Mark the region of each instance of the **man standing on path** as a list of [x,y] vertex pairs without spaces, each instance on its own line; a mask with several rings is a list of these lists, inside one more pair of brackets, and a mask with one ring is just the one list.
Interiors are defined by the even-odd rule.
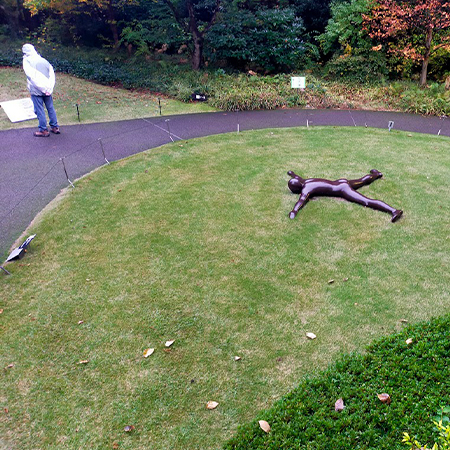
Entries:
[[55,84],[55,75],[52,65],[45,59],[38,54],[33,45],[29,44],[24,44],[22,48],[23,55],[23,68],[27,77],[27,87],[31,95],[31,98],[34,106],[34,110],[39,122],[39,131],[35,132],[33,136],[40,137],[47,137],[51,135],[47,127],[47,121],[44,106],[45,105],[49,117],[50,131],[55,134],[60,134],[56,113],[53,104],[52,94]]

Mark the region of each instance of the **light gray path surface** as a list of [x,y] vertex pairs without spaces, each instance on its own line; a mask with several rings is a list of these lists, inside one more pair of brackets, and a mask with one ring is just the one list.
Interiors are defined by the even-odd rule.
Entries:
[[64,170],[65,167],[70,180],[74,180],[105,163],[102,147],[108,161],[114,161],[139,152],[169,143],[173,140],[184,140],[202,136],[255,129],[305,126],[363,126],[388,129],[389,120],[394,122],[394,129],[429,134],[450,136],[450,119],[434,117],[425,117],[399,113],[339,110],[284,110],[229,113],[222,112],[160,117],[108,123],[62,126],[60,135],[52,135],[48,138],[34,138],[30,128],[0,131],[0,263],[4,260],[11,246],[33,219],[68,183]]

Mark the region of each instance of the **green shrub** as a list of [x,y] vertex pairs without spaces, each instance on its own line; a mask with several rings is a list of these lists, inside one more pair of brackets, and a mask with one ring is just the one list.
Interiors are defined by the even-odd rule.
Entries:
[[277,8],[275,9],[262,9],[254,12],[248,11],[237,11],[233,10],[223,15],[207,34],[207,44],[205,49],[211,61],[227,60],[228,64],[238,68],[259,69],[269,72],[284,70],[289,71],[296,67],[296,63],[303,51],[302,36],[304,31],[302,20],[295,16],[294,10],[287,8]]
[[387,75],[385,56],[381,52],[367,51],[361,51],[354,54],[336,56],[326,65],[325,72],[327,78],[338,79],[349,82],[358,83],[374,83],[381,82]]
[[[450,386],[448,367],[450,360],[450,315],[429,322],[407,327],[403,332],[376,342],[369,347],[364,355],[345,355],[325,371],[317,376],[306,379],[292,392],[281,399],[271,409],[260,413],[254,421],[240,427],[237,434],[224,447],[228,450],[274,449],[355,450],[361,449],[394,450],[405,448],[401,441],[405,428],[429,442],[435,442],[435,436],[429,426],[430,420],[443,400],[447,399]],[[267,420],[272,430],[267,434],[258,426],[258,419]],[[340,397],[344,400],[345,408],[342,412],[335,411],[334,404]],[[382,403],[378,397],[379,393],[388,393],[392,400],[390,404]],[[412,344],[405,343],[409,337],[413,340]]]
[[405,111],[418,114],[435,115],[446,115],[450,114],[450,91],[446,90],[444,86],[434,82],[433,84],[425,88],[421,88],[412,84],[400,94],[400,107]]
[[[411,437],[408,433],[404,432],[402,442],[410,448],[410,450],[417,450],[426,449],[430,448],[432,450],[446,450],[450,449],[450,430],[449,417],[444,415],[445,421],[441,418],[439,421],[433,420],[435,427],[438,432],[438,442],[435,442],[431,448],[427,446],[428,445],[423,445],[415,438]],[[450,408],[445,406],[446,412],[450,412]]]

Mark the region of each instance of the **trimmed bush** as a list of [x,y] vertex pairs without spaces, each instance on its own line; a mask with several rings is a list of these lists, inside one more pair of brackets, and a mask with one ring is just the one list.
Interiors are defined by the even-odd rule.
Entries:
[[[241,427],[236,435],[225,446],[226,450],[273,449],[355,450],[360,449],[392,450],[405,448],[401,441],[404,432],[420,436],[421,441],[434,442],[436,438],[431,419],[441,408],[443,404],[449,404],[450,378],[447,373],[450,360],[450,315],[429,322],[407,327],[403,332],[376,342],[369,347],[364,355],[346,355],[318,376],[306,379],[292,392],[281,399],[270,409],[259,414],[254,421]],[[259,426],[258,419],[264,419],[271,425],[271,432],[265,433]],[[342,412],[335,411],[334,404],[340,397],[344,400],[345,408]],[[388,393],[392,399],[390,404],[382,403],[378,397],[379,393]],[[410,345],[406,343],[407,338],[414,340]]]

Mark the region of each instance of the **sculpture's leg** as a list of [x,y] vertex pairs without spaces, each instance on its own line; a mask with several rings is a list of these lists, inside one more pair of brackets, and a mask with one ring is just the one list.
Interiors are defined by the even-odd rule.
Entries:
[[354,191],[349,187],[342,191],[342,197],[348,201],[360,204],[360,205],[391,214],[392,218],[391,221],[394,222],[398,220],[402,216],[403,212],[402,210],[398,210],[392,207],[386,203],[382,201],[368,198],[358,192]]
[[353,180],[348,181],[350,185],[353,189],[358,189],[363,186],[370,184],[377,179],[382,177],[384,175],[376,169],[372,169],[369,174],[364,176],[361,178]]

